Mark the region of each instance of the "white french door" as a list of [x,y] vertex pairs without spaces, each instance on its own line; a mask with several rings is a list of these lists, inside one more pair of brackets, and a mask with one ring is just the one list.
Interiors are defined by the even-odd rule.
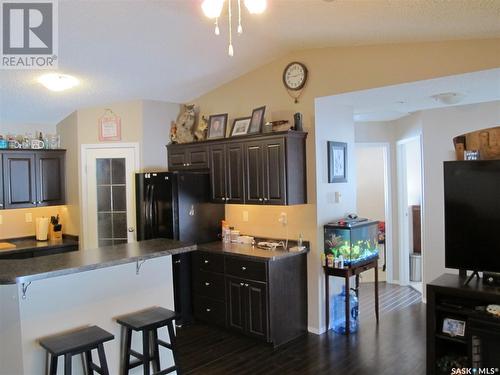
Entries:
[[82,145],[82,194],[83,241],[85,248],[93,248],[118,244],[135,241],[135,225],[136,227],[134,174],[138,169],[138,144],[121,144],[101,145]]

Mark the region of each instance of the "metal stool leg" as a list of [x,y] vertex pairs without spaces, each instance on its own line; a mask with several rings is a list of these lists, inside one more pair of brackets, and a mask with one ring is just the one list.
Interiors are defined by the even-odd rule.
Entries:
[[103,344],[101,343],[97,347],[100,366],[102,373],[101,375],[109,375],[109,371],[106,358]]

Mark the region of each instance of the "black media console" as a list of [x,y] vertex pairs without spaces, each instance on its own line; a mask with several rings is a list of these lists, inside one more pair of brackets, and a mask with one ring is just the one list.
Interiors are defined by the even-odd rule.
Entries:
[[[473,279],[468,285],[464,285],[465,277],[457,275],[445,274],[427,285],[427,374],[451,374],[451,368],[443,371],[443,366],[451,363],[450,367],[460,367],[483,369],[500,369],[500,319],[486,312],[486,306],[493,304],[500,305],[500,288],[484,285],[480,279]],[[459,333],[464,326],[463,335]],[[451,330],[452,334],[442,332]],[[447,320],[444,329],[442,324]]]

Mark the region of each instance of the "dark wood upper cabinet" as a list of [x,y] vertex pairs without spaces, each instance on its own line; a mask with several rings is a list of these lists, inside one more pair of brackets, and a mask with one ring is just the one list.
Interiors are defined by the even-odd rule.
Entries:
[[218,144],[210,147],[209,154],[211,168],[210,169],[211,191],[211,195],[212,201],[224,203],[226,199],[226,161],[225,144]]
[[2,163],[2,170],[0,174],[0,184],[3,189],[3,208],[10,209],[54,205],[60,205],[65,203],[65,182],[64,163],[65,151],[32,151],[4,150],[0,155]]
[[242,143],[230,143],[226,145],[226,203],[237,203],[241,204],[245,202],[244,186],[245,174],[244,168],[243,145]]
[[174,144],[167,146],[168,152],[168,166],[170,171],[181,170],[187,170],[206,169],[209,167],[208,148],[206,145],[191,145]]
[[41,152],[35,154],[36,166],[37,203],[38,206],[60,205],[65,203],[65,156],[64,152],[53,151],[51,152]]
[[226,203],[287,205],[307,203],[305,142],[307,133],[290,131],[245,136],[200,142],[199,144],[176,144],[168,146],[169,160],[169,170],[198,169],[209,169],[211,177],[212,198],[214,202]]
[[35,154],[31,152],[13,152],[3,154],[3,167],[4,197],[5,201],[4,205],[6,209],[36,207],[36,186],[35,181],[36,177],[35,170]]

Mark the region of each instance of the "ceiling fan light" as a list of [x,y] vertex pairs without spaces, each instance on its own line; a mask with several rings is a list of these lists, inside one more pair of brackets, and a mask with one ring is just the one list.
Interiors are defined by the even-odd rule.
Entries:
[[267,0],[245,0],[244,3],[249,13],[254,14],[260,14],[264,12],[266,10],[267,6]]
[[224,2],[224,0],[204,0],[201,6],[204,14],[205,14],[205,16],[211,19],[219,17],[221,14]]
[[72,76],[63,74],[55,73],[49,73],[41,76],[36,80],[48,89],[52,91],[58,92],[66,90],[76,86],[79,84],[79,80]]

